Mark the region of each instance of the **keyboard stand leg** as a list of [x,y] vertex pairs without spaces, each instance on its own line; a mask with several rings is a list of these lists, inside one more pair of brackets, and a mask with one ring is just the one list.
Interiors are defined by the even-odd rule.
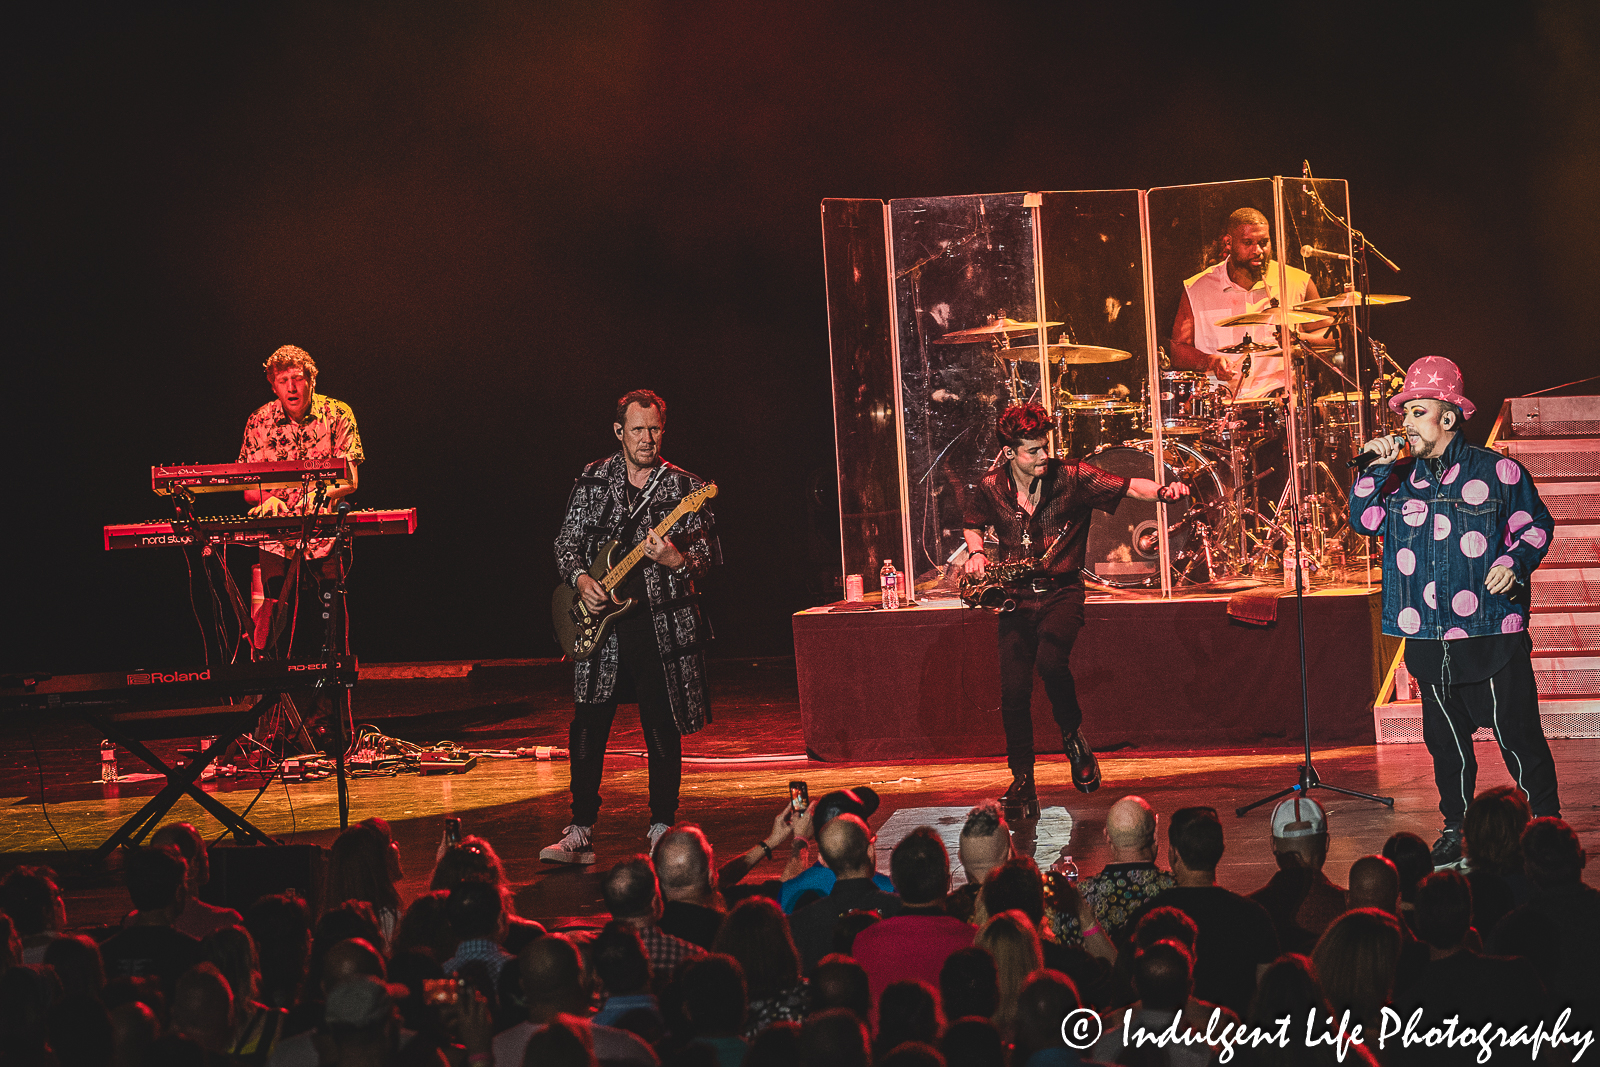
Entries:
[[279,693],[267,693],[251,705],[245,705],[218,730],[217,740],[183,767],[169,767],[142,742],[125,734],[112,723],[90,720],[108,736],[137,755],[154,770],[167,776],[167,784],[95,851],[95,858],[102,861],[118,846],[136,847],[181,798],[187,794],[232,832],[236,839],[250,838],[260,844],[275,844],[269,836],[194,785],[203,768],[222,754],[235,739],[252,728],[267,708],[278,699]]

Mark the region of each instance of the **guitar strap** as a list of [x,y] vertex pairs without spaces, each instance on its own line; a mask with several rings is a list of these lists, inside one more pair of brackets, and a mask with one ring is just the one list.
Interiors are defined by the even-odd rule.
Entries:
[[661,476],[666,468],[664,462],[654,469],[639,497],[630,510],[626,519],[624,527],[636,524],[640,515],[648,505],[659,482]]

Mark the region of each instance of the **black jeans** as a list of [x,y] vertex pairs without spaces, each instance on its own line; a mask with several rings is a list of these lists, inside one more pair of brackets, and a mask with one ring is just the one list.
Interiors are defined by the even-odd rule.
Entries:
[[[612,700],[602,703],[576,703],[569,738],[573,825],[593,826],[603,803],[599,791],[606,748],[618,703],[618,694],[630,680],[638,703],[641,726],[646,743],[651,822],[672,825],[676,820],[681,780],[682,739],[671,709],[666,679],[653,631],[648,626],[622,624],[617,630],[619,645],[619,670]],[[643,620],[650,620],[649,612],[641,612]]]
[[1007,763],[1014,774],[1032,773],[1034,765],[1033,725],[1030,711],[1035,668],[1044,682],[1056,722],[1065,736],[1078,728],[1083,718],[1069,664],[1072,647],[1084,623],[1084,591],[1079,585],[1042,593],[1023,593],[1016,596],[1017,609],[998,615],[998,640],[1001,681],[1001,714],[1007,745]]
[[1423,708],[1424,741],[1433,759],[1441,810],[1447,827],[1459,828],[1475,791],[1477,767],[1471,738],[1476,727],[1492,728],[1509,772],[1527,797],[1533,816],[1560,816],[1560,805],[1553,759],[1539,719],[1536,683],[1528,653],[1518,652],[1495,674],[1482,682],[1448,685],[1419,682]]

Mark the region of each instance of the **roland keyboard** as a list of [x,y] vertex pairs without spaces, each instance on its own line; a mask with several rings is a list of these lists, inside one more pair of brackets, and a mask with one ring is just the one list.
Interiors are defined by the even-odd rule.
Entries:
[[[261,661],[186,669],[125,671],[75,675],[15,674],[0,678],[0,707],[85,707],[97,705],[137,705],[164,704],[175,707],[193,701],[206,701],[321,688],[327,684],[329,666],[326,660],[308,661]],[[357,682],[358,663],[354,655],[337,656],[334,665],[338,684],[348,688]]]
[[[181,546],[201,543],[242,544],[299,539],[306,516],[283,515],[267,517],[231,517],[203,518],[191,522],[171,521],[108,525],[103,528],[105,550]],[[348,532],[355,536],[414,534],[417,521],[416,508],[350,511],[347,518]],[[338,515],[322,512],[314,517],[311,537],[331,537],[337,527]]]
[[196,493],[291,488],[298,487],[308,482],[334,487],[350,485],[350,469],[348,460],[341,458],[299,461],[215,464],[184,464],[151,467],[151,487],[156,494],[169,495],[178,487]]

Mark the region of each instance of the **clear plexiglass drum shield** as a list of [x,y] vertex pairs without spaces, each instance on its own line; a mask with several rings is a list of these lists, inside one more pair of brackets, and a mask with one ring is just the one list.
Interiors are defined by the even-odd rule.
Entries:
[[912,573],[923,577],[962,545],[962,505],[1001,452],[994,430],[997,416],[1009,403],[1043,398],[1036,329],[1023,333],[970,333],[1004,319],[1022,323],[1036,322],[1033,216],[1022,193],[891,201],[889,207],[904,434]]
[[905,536],[901,430],[890,333],[893,327],[886,247],[886,204],[876,200],[826,200],[821,207],[831,355],[843,574],[861,574],[867,590],[877,590],[879,569],[886,558],[904,568]]

